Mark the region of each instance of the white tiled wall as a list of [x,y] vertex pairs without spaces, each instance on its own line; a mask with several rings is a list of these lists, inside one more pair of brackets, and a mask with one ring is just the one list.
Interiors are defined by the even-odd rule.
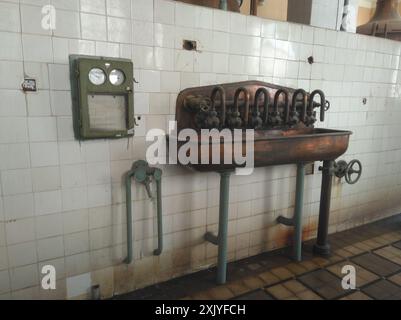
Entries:
[[[125,192],[123,186],[123,175],[135,160],[145,158],[145,135],[147,128],[167,128],[167,121],[174,118],[176,95],[185,87],[251,79],[258,79],[307,90],[319,88],[324,90],[332,103],[324,127],[354,130],[346,160],[359,158],[364,166],[363,177],[357,185],[351,186],[335,181],[330,232],[342,230],[401,212],[401,154],[400,43],[304,26],[272,21],[162,0],[12,0],[0,0],[0,298],[65,298],[86,292],[79,279],[84,278],[86,286],[100,283],[103,296],[110,296],[204,268],[216,262],[217,248],[203,241],[204,232],[217,230],[219,180],[217,174],[200,174],[175,166],[164,167],[163,194],[165,252],[159,257],[153,257],[152,252],[156,245],[155,208],[147,199],[144,189],[134,185],[133,196],[135,243],[135,261],[130,267],[122,264],[126,251]],[[73,138],[68,60],[68,54],[106,55],[134,59],[136,81],[136,113],[143,116],[135,138],[130,140],[79,142]],[[295,183],[295,166],[260,168],[250,177],[233,177],[230,192],[229,255],[231,261],[285,245],[289,238],[288,229],[276,225],[275,218],[282,214],[289,216],[293,210]],[[308,238],[315,236],[320,192],[320,173],[306,178],[304,222]],[[57,268],[57,291],[46,292],[40,289],[41,267],[48,263]],[[50,2],[57,8],[57,30],[51,32],[41,29],[41,6]],[[39,92],[25,94],[19,89],[24,75],[38,79]],[[181,50],[183,39],[197,40],[200,49],[197,53]],[[316,63],[310,66],[306,60],[313,54]]]

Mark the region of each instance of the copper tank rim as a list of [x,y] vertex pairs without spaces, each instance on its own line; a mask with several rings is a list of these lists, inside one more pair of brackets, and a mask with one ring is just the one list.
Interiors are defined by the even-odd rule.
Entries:
[[[260,141],[266,141],[289,140],[287,139],[295,140],[309,138],[314,138],[330,136],[349,136],[353,135],[353,132],[348,130],[342,130],[321,128],[317,128],[309,129],[310,128],[302,130],[293,130],[295,134],[289,135],[269,135],[269,131],[263,130],[255,130],[256,135],[253,140],[247,138],[245,134],[243,134],[243,140],[236,143],[243,143],[249,141],[259,142]],[[177,140],[179,145],[188,143],[193,144],[209,145],[216,144],[224,144],[223,141],[212,143],[198,132],[198,140],[182,141],[178,141],[177,135],[171,135],[167,136],[167,140],[172,139]],[[272,130],[278,132],[284,130]],[[297,134],[295,133],[300,132]],[[206,137],[209,138],[209,136]]]

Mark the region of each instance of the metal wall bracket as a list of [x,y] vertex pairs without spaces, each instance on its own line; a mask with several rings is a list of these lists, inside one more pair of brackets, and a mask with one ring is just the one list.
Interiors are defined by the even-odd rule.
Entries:
[[277,219],[277,221],[278,223],[289,227],[294,226],[294,219],[292,218],[288,218],[281,216],[280,215]]

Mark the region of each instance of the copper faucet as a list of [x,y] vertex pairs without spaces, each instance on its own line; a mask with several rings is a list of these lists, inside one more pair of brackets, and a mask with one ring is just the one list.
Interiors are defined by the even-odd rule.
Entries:
[[263,126],[263,121],[260,115],[259,104],[259,99],[262,94],[264,95],[264,102],[263,104],[265,116],[265,122],[267,122],[268,115],[269,101],[269,94],[267,89],[262,87],[257,90],[255,94],[255,97],[253,109],[251,121],[251,126],[255,129],[259,129]]
[[[294,125],[298,124],[301,120],[303,120],[306,115],[307,103],[307,96],[306,92],[302,89],[297,89],[293,94],[292,99],[292,103],[288,122],[290,125]],[[303,104],[302,119],[300,119],[300,115],[297,109],[297,99],[299,95],[302,95],[303,101],[302,99]]]
[[230,128],[234,129],[235,128],[240,128],[242,127],[242,123],[241,114],[239,108],[239,96],[243,93],[245,100],[245,104],[244,121],[246,126],[248,125],[249,119],[249,110],[250,94],[249,92],[246,88],[242,87],[235,92],[234,101],[234,110],[231,112],[230,117],[228,120],[228,124]]
[[289,114],[289,94],[287,90],[283,89],[279,89],[276,93],[274,99],[274,104],[273,111],[269,116],[268,123],[274,126],[280,125],[282,123],[282,119],[280,115],[279,108],[278,103],[279,105],[279,99],[281,95],[284,95],[284,114],[285,122],[289,121],[288,120]]
[[[213,90],[211,94],[211,110],[209,114],[209,116],[216,124],[216,117],[219,121],[219,123],[214,127],[219,127],[219,125],[224,128],[226,121],[226,94],[224,88],[221,86],[216,86]],[[220,119],[217,118],[216,103],[216,98],[217,94],[219,94],[221,106],[220,117]]]
[[314,101],[315,96],[318,95],[320,96],[320,104],[319,104],[315,107],[319,107],[320,105],[320,121],[324,123],[326,107],[328,109],[327,103],[324,92],[320,90],[315,90],[310,94],[309,107],[308,113],[311,115],[313,115],[313,109],[315,108]]

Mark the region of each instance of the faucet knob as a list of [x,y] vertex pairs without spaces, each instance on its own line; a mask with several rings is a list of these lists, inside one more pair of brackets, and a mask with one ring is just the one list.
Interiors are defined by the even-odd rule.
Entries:
[[295,125],[299,123],[300,121],[299,113],[296,111],[292,111],[291,113],[290,111],[289,124],[291,125]]
[[269,123],[274,126],[278,126],[279,125],[283,123],[281,122],[283,122],[279,112],[274,112],[270,114],[269,119]]
[[208,117],[206,119],[206,126],[209,128],[218,128],[220,124],[220,121],[215,110],[211,110],[209,113]]
[[306,126],[309,126],[307,127],[314,125],[314,122],[315,124],[317,120],[316,116],[316,112],[315,111],[313,112],[308,112],[305,118],[305,122],[304,122]]
[[239,112],[234,111],[234,112],[231,113],[229,118],[228,121],[229,127],[233,129],[236,128],[241,128],[242,126],[242,120]]
[[252,128],[256,129],[260,129],[262,127],[263,123],[263,121],[261,117],[260,116],[260,112],[257,112],[252,115],[251,124]]

